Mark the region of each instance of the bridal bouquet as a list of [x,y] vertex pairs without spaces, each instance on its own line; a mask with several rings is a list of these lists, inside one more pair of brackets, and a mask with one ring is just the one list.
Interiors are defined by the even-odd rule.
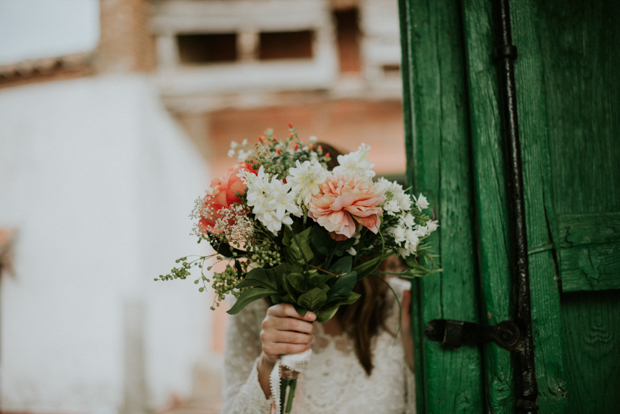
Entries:
[[[375,173],[368,157],[371,148],[362,144],[357,151],[337,157],[339,165],[329,172],[327,165],[332,158],[312,137],[307,145],[301,142],[294,127],[289,124],[290,136],[283,140],[277,139],[269,129],[253,147],[246,140],[241,144],[232,143],[229,155],[238,161],[224,177],[213,180],[205,195],[197,200],[191,216],[195,221],[194,231],[199,243],[206,240],[214,250],[213,254],[192,259],[185,257],[176,261],[181,264],[156,280],[186,279],[194,266],[212,271],[211,259],[227,262],[225,269],[208,276],[201,272],[201,277],[195,281],[203,292],[210,282],[215,294],[213,310],[231,292],[238,300],[227,313],[235,315],[254,300],[269,297],[274,304],[290,303],[302,315],[309,311],[316,313],[318,322],[325,322],[335,315],[340,306],[354,303],[361,296],[353,290],[357,282],[370,275],[377,277],[379,264],[388,257],[396,254],[408,265],[408,269],[397,275],[408,277],[421,276],[433,272],[419,264],[418,257],[427,255],[421,241],[436,229],[438,224],[422,212],[429,207],[426,198],[420,194],[417,198],[405,192],[400,184],[382,178],[374,179]],[[280,400],[287,390],[272,389],[278,412],[285,407],[289,413],[296,379],[286,379],[281,383],[290,388],[287,404]]]

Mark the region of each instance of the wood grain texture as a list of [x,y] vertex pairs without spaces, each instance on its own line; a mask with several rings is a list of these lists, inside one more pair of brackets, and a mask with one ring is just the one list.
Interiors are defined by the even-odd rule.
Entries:
[[[471,168],[464,54],[459,1],[403,0],[401,4],[401,21],[403,25],[403,57],[408,67],[403,73],[405,85],[405,99],[411,101],[405,106],[406,138],[408,144],[409,176],[416,192],[422,192],[428,197],[440,223],[439,231],[430,240],[434,252],[439,252],[443,273],[427,276],[417,283],[418,330],[434,318],[449,318],[477,322],[479,315],[476,297],[477,285],[474,247]],[[483,413],[483,387],[480,348],[467,346],[451,351],[443,349],[439,343],[420,338],[417,361],[424,366],[418,371],[419,379],[423,379],[424,403],[419,405],[418,412],[435,413]]]
[[604,292],[586,292],[566,294],[562,296],[562,319],[564,330],[562,337],[564,344],[564,359],[569,387],[567,396],[569,401],[567,413],[615,413],[619,411],[620,403],[620,394],[618,384],[620,384],[620,336],[618,328],[620,324],[620,304],[618,291],[606,291]]
[[557,283],[558,271],[555,255],[553,235],[557,233],[552,203],[553,195],[549,149],[543,63],[540,41],[536,1],[531,0],[511,1],[511,20],[513,32],[513,42],[518,50],[518,57],[515,63],[515,74],[523,172],[527,236],[529,255],[532,316],[536,370],[539,392],[538,401],[541,413],[564,413],[566,401],[561,339],[558,334],[561,328],[560,307],[560,294]]
[[[405,146],[407,165],[407,183],[415,183],[415,147],[413,137],[414,114],[413,109],[412,67],[412,58],[411,51],[412,37],[411,6],[409,1],[399,0],[399,16],[401,36],[401,49],[402,57],[401,72],[403,83],[403,113],[405,137]],[[422,318],[423,299],[420,279],[411,281],[411,309],[414,350],[416,405],[417,412],[426,412],[425,385],[425,360],[423,343],[424,339],[424,326]]]
[[[505,188],[505,173],[499,104],[498,79],[495,65],[492,59],[493,44],[493,32],[491,2],[484,0],[464,0],[463,5],[470,101],[471,130],[473,149],[477,220],[479,235],[479,270],[481,278],[483,315],[487,316],[487,323],[493,325],[512,317],[510,304],[512,291],[509,264],[509,249],[507,215],[508,209]],[[485,385],[488,393],[487,413],[513,413],[515,407],[513,360],[509,352],[492,343],[484,345]]]
[[542,43],[545,68],[546,90],[553,171],[555,208],[558,214],[620,212],[620,146],[618,142],[618,130],[620,124],[620,80],[618,69],[620,62],[620,26],[616,23],[620,12],[620,2],[548,0],[540,3]]
[[610,213],[565,214],[558,217],[560,241],[560,252],[562,287],[563,292],[569,292],[593,290],[620,289],[620,212]]
[[[620,26],[616,23],[620,12],[620,2],[547,0],[539,3],[539,22],[544,68],[553,187],[553,206],[558,216],[559,262],[563,292],[617,287],[620,274],[619,252],[615,231],[620,205],[620,146],[617,139],[620,126],[620,54]],[[561,303],[563,352],[566,383],[567,413],[616,412],[620,403],[620,380],[618,376],[620,317],[620,291],[564,292]]]

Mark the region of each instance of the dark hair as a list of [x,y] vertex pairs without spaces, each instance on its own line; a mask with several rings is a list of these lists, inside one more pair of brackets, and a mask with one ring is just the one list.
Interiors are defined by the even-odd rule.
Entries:
[[[357,358],[367,374],[371,374],[374,367],[373,360],[373,340],[379,333],[381,329],[386,329],[385,322],[387,315],[387,306],[386,295],[388,290],[385,280],[376,275],[369,275],[356,284],[354,291],[362,296],[354,304],[342,306],[335,316],[346,333],[353,341]],[[327,166],[330,171],[338,165],[337,156],[343,153],[328,143],[317,142],[317,146],[321,145],[324,153],[329,153],[331,158]]]

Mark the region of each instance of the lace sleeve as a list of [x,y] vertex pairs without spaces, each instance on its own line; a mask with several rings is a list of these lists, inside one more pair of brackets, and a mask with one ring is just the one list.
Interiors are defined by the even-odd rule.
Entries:
[[266,304],[262,301],[256,301],[248,306],[240,313],[229,318],[226,334],[226,342],[224,359],[223,382],[223,396],[225,404],[222,413],[227,414],[269,414],[271,407],[271,399],[266,399],[258,380],[257,361],[261,351],[260,332],[261,326],[266,310]]

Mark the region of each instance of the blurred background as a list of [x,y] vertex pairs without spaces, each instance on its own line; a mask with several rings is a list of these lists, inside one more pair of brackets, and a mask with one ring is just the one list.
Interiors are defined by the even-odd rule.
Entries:
[[194,199],[203,193],[210,180],[225,173],[233,160],[226,156],[232,140],[255,142],[265,129],[273,128],[277,137],[287,138],[289,122],[295,125],[303,141],[314,135],[347,153],[363,142],[372,146],[371,159],[378,174],[404,180],[405,160],[402,123],[398,5],[394,0],[0,0],[0,410],[4,413],[82,413],[113,414],[157,412],[216,413],[221,409],[220,382],[226,315],[223,308],[212,313],[210,293],[199,293],[191,281],[153,282],[153,278],[169,271],[177,257],[206,252],[189,234],[192,224],[188,218]]

